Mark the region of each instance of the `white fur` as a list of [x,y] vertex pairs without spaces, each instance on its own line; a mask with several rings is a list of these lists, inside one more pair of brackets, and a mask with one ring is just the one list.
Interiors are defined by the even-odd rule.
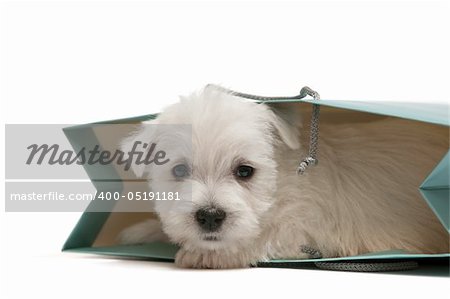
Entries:
[[[433,167],[433,162],[425,161],[429,157],[439,157],[448,144],[426,126],[416,130],[423,130],[423,142],[419,144],[409,128],[396,125],[397,119],[387,119],[382,122],[321,126],[319,165],[309,169],[305,175],[299,176],[294,172],[300,159],[307,154],[309,133],[299,137],[297,120],[281,118],[265,105],[250,102],[207,88],[167,108],[156,120],[158,124],[192,124],[192,145],[177,152],[180,159],[187,159],[193,171],[191,177],[181,182],[170,179],[172,164],[160,167],[134,169],[139,176],[147,175],[154,191],[177,191],[192,198],[192,202],[184,204],[183,208],[170,205],[155,204],[165,234],[175,243],[181,246],[176,258],[176,264],[182,267],[209,268],[246,267],[257,262],[275,258],[308,258],[299,248],[303,245],[315,246],[327,257],[346,256],[391,249],[403,249],[413,252],[433,253],[449,251],[448,234],[418,194],[417,187],[423,179],[413,175],[416,167]],[[207,234],[201,231],[193,216],[198,207],[212,205],[222,208],[228,213],[220,232]],[[149,222],[126,229],[121,235],[124,243],[138,243],[160,239],[162,235],[157,222],[153,221],[149,228]],[[245,161],[256,168],[254,176],[244,184],[232,176],[236,161]],[[126,140],[123,145],[125,151],[136,138],[158,139],[157,133],[144,129]],[[190,134],[179,134],[176,139],[190,144]],[[204,241],[206,235],[215,235],[219,241]],[[184,157],[190,149],[193,155]]]

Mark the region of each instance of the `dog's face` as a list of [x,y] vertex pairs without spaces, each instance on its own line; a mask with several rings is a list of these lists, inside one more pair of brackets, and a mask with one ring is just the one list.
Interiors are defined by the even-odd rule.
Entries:
[[[273,195],[276,190],[277,166],[274,156],[275,147],[279,145],[299,148],[297,129],[289,125],[265,105],[243,100],[222,92],[205,89],[204,91],[181,100],[181,102],[171,106],[161,113],[150,128],[143,127],[138,133],[124,141],[123,148],[124,152],[137,140],[144,142],[155,142],[160,148],[170,148],[169,162],[163,165],[136,166],[134,170],[138,176],[144,176],[149,179],[150,189],[155,192],[177,192],[182,201],[155,201],[155,207],[162,223],[163,229],[172,241],[188,249],[219,249],[236,250],[242,245],[253,242],[260,232],[262,218],[274,201]],[[155,127],[167,124],[188,124],[191,130],[162,134]]]

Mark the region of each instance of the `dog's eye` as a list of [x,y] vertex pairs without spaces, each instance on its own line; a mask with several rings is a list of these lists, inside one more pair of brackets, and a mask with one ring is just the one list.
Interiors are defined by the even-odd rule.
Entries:
[[250,178],[253,174],[254,172],[254,168],[250,166],[246,165],[241,165],[236,169],[236,173],[235,173],[237,177],[246,179]]
[[184,164],[179,164],[175,166],[174,166],[172,170],[173,175],[177,178],[183,178],[189,175],[189,171],[188,167]]

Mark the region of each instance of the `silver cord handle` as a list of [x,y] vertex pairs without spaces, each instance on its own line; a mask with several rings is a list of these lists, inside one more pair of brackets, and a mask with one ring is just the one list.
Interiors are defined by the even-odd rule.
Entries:
[[[308,156],[301,161],[297,169],[297,174],[303,175],[308,167],[312,165],[317,165],[318,161],[317,156],[318,149],[319,129],[320,104],[313,104],[312,109],[312,113],[310,127],[310,140],[309,151]],[[320,96],[317,92],[306,86],[301,89],[300,94],[303,98],[308,95],[312,97],[314,101],[320,100]]]

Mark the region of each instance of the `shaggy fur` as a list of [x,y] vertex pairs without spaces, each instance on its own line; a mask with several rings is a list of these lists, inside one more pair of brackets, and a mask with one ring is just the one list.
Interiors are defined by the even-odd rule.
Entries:
[[[192,124],[192,134],[178,134],[176,138],[160,137],[155,130],[145,127],[124,141],[122,150],[127,151],[135,140],[156,140],[167,146],[180,140],[193,145],[178,149],[173,164],[156,167],[135,166],[136,175],[148,177],[153,191],[177,191],[193,200],[187,203],[155,204],[160,221],[149,220],[126,229],[120,235],[122,243],[129,244],[149,242],[168,239],[181,247],[176,257],[176,264],[182,267],[207,268],[247,267],[259,261],[281,258],[309,258],[299,250],[303,244],[319,249],[325,257],[347,256],[392,249],[403,249],[412,252],[430,253],[449,252],[449,236],[419,194],[418,187],[425,177],[416,175],[419,168],[425,176],[437,162],[429,157],[441,157],[448,148],[448,139],[443,137],[449,132],[426,124],[415,126],[413,121],[404,126],[405,120],[392,118],[357,124],[321,124],[320,133],[319,164],[309,169],[305,175],[299,176],[294,172],[301,157],[305,157],[309,145],[307,128],[300,130],[302,121],[294,115],[281,117],[266,105],[250,102],[213,89],[207,88],[169,107],[152,123],[161,124]],[[228,213],[221,229],[214,233],[204,233],[194,219],[195,213],[200,207],[220,207]],[[171,169],[177,161],[185,161],[192,170],[189,178],[179,181],[172,179]],[[238,164],[252,165],[255,169],[254,176],[247,181],[240,181],[232,174]],[[421,142],[417,142],[417,136],[421,136]]]

